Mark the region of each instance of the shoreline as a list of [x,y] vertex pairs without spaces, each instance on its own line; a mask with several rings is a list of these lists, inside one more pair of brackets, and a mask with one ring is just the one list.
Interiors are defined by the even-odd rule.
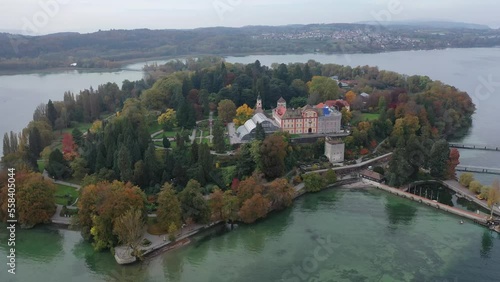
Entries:
[[221,54],[202,53],[198,54],[172,55],[162,56],[140,57],[115,61],[113,61],[119,65],[113,68],[82,68],[67,66],[54,67],[48,68],[36,69],[2,70],[0,64],[0,76],[28,75],[29,74],[42,74],[61,73],[71,71],[99,73],[115,72],[127,70],[134,71],[131,69],[127,69],[126,66],[133,64],[150,61],[160,61],[180,59],[180,60],[192,57],[212,56],[224,58],[231,57],[263,56],[272,55],[303,55],[307,54],[324,55],[345,55],[368,54],[382,54],[394,52],[407,52],[430,51],[461,49],[474,49],[478,48],[485,49],[489,49],[500,48],[500,46],[492,46],[486,47],[479,46],[475,47],[449,47],[437,48],[415,49],[387,50],[383,51],[365,52],[361,51],[357,52],[342,53],[332,52],[279,52],[240,52]]

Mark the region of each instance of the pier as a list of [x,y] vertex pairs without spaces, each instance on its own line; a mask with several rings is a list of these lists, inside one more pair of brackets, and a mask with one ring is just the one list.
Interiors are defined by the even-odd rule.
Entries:
[[496,175],[500,175],[500,168],[481,167],[477,166],[471,166],[459,165],[456,167],[456,171],[468,172],[477,173],[492,174]]
[[455,143],[451,142],[453,143],[449,143],[449,147],[451,148],[466,149],[476,150],[495,151],[500,151],[500,146],[495,146],[483,145],[473,144]]
[[362,179],[363,182],[377,188],[399,196],[405,198],[409,199],[413,201],[428,205],[429,206],[441,210],[472,220],[477,223],[483,225],[487,225],[488,221],[487,217],[471,212],[456,208],[422,197],[401,190],[390,186],[365,179]]

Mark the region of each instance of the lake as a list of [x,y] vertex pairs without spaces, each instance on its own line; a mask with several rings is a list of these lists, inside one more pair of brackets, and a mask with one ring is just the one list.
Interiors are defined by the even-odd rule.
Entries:
[[[272,215],[255,225],[241,227],[232,232],[206,237],[197,237],[191,245],[147,260],[143,263],[130,266],[118,266],[109,252],[94,253],[90,245],[84,242],[78,232],[44,227],[26,231],[19,229],[17,235],[18,275],[14,278],[5,274],[6,244],[0,243],[0,281],[254,281],[498,281],[500,276],[500,236],[470,222],[460,225],[457,217],[375,190],[330,190],[300,198],[292,208]],[[265,55],[227,58],[228,62],[251,63],[258,59],[262,64],[300,62],[313,59],[323,63],[358,65],[372,65],[410,75],[419,74],[450,84],[468,92],[475,100],[478,112],[474,117],[472,130],[460,141],[500,146],[500,130],[496,123],[500,116],[497,109],[500,101],[500,76],[497,71],[500,60],[500,48],[477,48],[424,51],[411,51],[376,54],[332,55],[311,54],[307,55]],[[76,91],[110,81],[120,84],[124,79],[135,80],[142,78],[141,64],[135,64],[115,72],[90,73],[73,71],[49,74],[31,74],[0,76],[0,135],[11,130],[19,131],[31,120],[33,111],[38,104],[62,99],[64,91]],[[461,164],[499,167],[500,153],[461,150]],[[477,175],[485,183],[491,182],[495,177],[486,175]],[[329,249],[319,249],[327,240],[333,241]],[[0,242],[6,241],[6,232],[1,231]]]
[[[284,211],[275,213],[254,225],[240,227],[233,231],[208,237],[195,237],[192,243],[186,247],[153,257],[141,263],[130,266],[118,266],[109,253],[93,253],[91,246],[83,241],[78,232],[43,228],[19,232],[17,237],[18,247],[18,267],[15,279],[4,272],[0,272],[0,281],[71,281],[75,282],[108,281],[179,281],[194,282],[211,281],[215,282],[298,281],[497,281],[500,276],[500,236],[471,222],[459,223],[459,218],[423,205],[409,201],[375,189],[338,189],[307,195],[297,200],[292,207]],[[5,266],[5,244],[0,244],[0,265]],[[4,231],[0,236],[0,242],[7,241]]]

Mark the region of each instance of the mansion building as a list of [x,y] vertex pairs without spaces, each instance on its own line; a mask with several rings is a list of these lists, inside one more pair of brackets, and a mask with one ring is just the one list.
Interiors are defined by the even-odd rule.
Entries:
[[340,132],[342,114],[336,109],[324,104],[315,107],[308,105],[298,109],[287,108],[286,101],[282,98],[280,98],[277,103],[277,107],[273,111],[273,117],[275,121],[282,130],[291,134],[306,134],[310,133],[315,134],[328,134]]

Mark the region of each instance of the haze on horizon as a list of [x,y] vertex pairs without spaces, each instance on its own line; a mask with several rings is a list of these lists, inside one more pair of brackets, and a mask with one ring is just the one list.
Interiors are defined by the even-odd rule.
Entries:
[[352,23],[362,21],[380,21],[384,20],[407,21],[418,19],[474,23],[486,25],[497,29],[500,25],[497,13],[500,9],[500,0],[483,0],[479,6],[476,1],[464,0],[421,0],[417,1],[403,0],[244,0],[186,0],[182,1],[164,0],[145,0],[141,1],[117,0],[1,0],[0,7],[4,15],[0,19],[0,32],[20,33],[34,35],[73,31],[78,32],[93,32],[98,30],[147,28],[152,29],[184,29],[219,26],[236,27],[251,25],[275,25],[325,23]]

